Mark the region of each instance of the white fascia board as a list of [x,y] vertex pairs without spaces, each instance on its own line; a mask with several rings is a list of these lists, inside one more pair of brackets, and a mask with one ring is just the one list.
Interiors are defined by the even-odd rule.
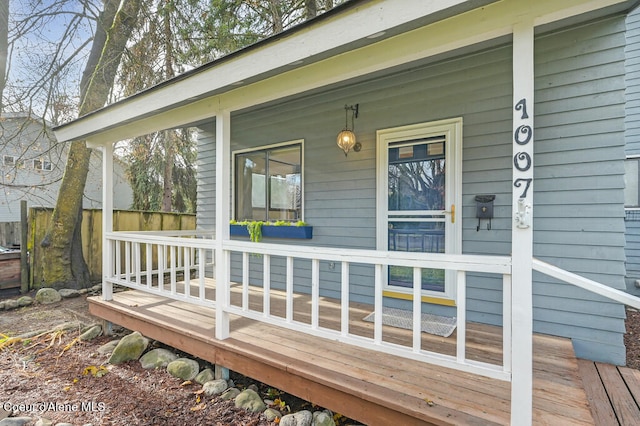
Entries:
[[[196,101],[174,108],[158,112],[150,116],[142,118],[126,123],[122,123],[111,128],[102,130],[98,127],[97,132],[87,138],[80,136],[86,139],[87,145],[91,148],[95,148],[107,143],[129,139],[151,133],[157,131],[184,126],[214,117],[220,109],[218,96],[214,96]],[[56,136],[65,129],[55,131]]]
[[443,11],[450,8],[472,2],[468,0],[403,0],[400,8],[398,0],[371,0],[322,21],[317,25],[310,25],[289,35],[283,34],[281,38],[249,50],[246,55],[240,54],[209,69],[192,75],[188,78],[138,96],[132,102],[127,102],[125,108],[112,108],[76,121],[78,125],[64,125],[55,132],[60,141],[64,141],[82,138],[98,129],[111,127],[120,123],[150,114],[162,109],[243,81],[248,80],[277,69],[347,45],[377,33],[383,32],[411,21]]
[[627,0],[595,0],[575,2],[569,2],[565,5],[564,0],[557,2],[565,7],[558,7],[558,10],[549,12],[536,16],[534,20],[534,27],[545,25],[565,19],[585,14],[598,10],[626,3],[628,4],[633,3]]
[[156,112],[127,123],[143,107],[154,99],[164,98],[184,87],[194,87],[201,83],[200,79],[186,79],[168,87],[160,93],[152,93],[120,106],[77,121],[56,131],[63,140],[78,138],[94,133],[89,140],[95,145],[129,138],[168,128],[184,125],[215,116],[217,111],[222,109],[233,111],[275,100],[418,60],[431,57],[512,33],[514,24],[526,18],[532,20],[539,25],[546,24],[629,1],[625,0],[600,0],[585,2],[581,0],[535,0],[504,0],[440,21],[416,29],[360,48],[339,54],[309,65],[287,71],[254,83],[168,110],[165,104],[150,108]]

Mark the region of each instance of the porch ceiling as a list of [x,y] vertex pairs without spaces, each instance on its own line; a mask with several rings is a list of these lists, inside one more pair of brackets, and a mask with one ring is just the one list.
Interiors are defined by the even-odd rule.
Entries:
[[213,117],[222,110],[235,111],[357,79],[369,78],[373,75],[412,65],[418,61],[433,60],[478,46],[510,36],[513,25],[523,19],[532,19],[539,28],[550,28],[578,20],[585,20],[627,9],[633,4],[633,0],[562,0],[540,0],[533,2],[526,0],[445,0],[434,2],[419,0],[404,0],[401,9],[394,0],[352,0],[330,12],[299,26],[198,68],[54,129],[58,141],[85,139],[94,146],[110,143],[164,129],[196,123]]

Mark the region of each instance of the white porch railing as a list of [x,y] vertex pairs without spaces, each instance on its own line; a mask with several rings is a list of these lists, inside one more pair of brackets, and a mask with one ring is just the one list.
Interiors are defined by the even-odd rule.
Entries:
[[535,258],[533,260],[533,269],[544,274],[607,298],[635,308],[640,310],[640,298],[620,290],[616,289],[567,271]]
[[119,285],[174,299],[200,305],[215,307],[215,300],[212,281],[207,278],[213,278],[213,264],[214,258],[212,232],[188,231],[149,231],[147,232],[114,232],[106,234],[107,250],[111,250],[112,265],[103,265],[103,275],[105,283]]
[[[231,259],[231,253],[239,253],[243,264],[234,271],[242,285],[242,296],[240,305],[216,303],[212,285],[209,259],[213,259],[215,245],[209,233],[113,232],[106,236],[113,258],[113,263],[105,277],[105,283],[116,284],[186,302],[214,307],[221,310],[226,317],[233,314],[317,336],[358,346],[504,380],[511,380],[511,269],[510,258],[497,256],[453,255],[344,249],[258,243],[231,240],[223,242],[224,259]],[[384,341],[382,315],[376,315],[373,324],[373,337],[366,337],[352,333],[349,328],[350,295],[353,294],[350,282],[350,267],[354,264],[369,266],[374,269],[374,312],[382,313],[383,299],[383,276],[386,266],[400,266],[413,268],[413,339],[411,347]],[[504,321],[502,345],[503,361],[498,365],[468,359],[466,349],[466,275],[469,271],[501,275],[503,282],[503,311]],[[421,321],[422,305],[421,268],[430,268],[457,271],[457,338],[455,355],[442,354],[421,347]],[[319,266],[321,261],[332,262],[340,266],[340,330],[325,328],[320,325],[320,301],[322,282]],[[309,324],[294,320],[294,260],[311,262],[311,319]],[[273,257],[286,258],[285,279],[285,317],[274,315],[270,309],[272,274],[269,261]],[[262,288],[249,284],[249,260],[254,254],[262,257]],[[249,305],[249,292],[262,291],[262,310],[252,310]],[[231,301],[231,283],[215,282],[226,294],[225,301]]]
[[[242,258],[241,277],[243,299],[239,306],[229,304],[222,308],[226,315],[233,314],[344,343],[457,369],[503,380],[510,380],[511,366],[510,352],[511,340],[511,269],[510,258],[497,256],[452,255],[313,247],[290,245],[255,243],[234,240],[225,242],[223,246],[226,253],[240,253]],[[374,313],[382,313],[383,299],[383,275],[386,266],[400,266],[413,268],[413,339],[411,347],[384,341],[382,315],[375,315],[373,338],[350,333],[349,306],[351,290],[349,269],[352,264],[369,265],[374,268]],[[504,331],[503,336],[503,363],[498,365],[468,359],[466,355],[466,272],[481,272],[501,275],[503,280]],[[421,268],[430,268],[456,271],[458,275],[456,308],[457,324],[456,356],[451,356],[421,348],[421,325],[422,303]],[[332,262],[340,266],[340,330],[320,327],[321,261]],[[311,317],[309,323],[294,320],[294,261],[305,260],[311,265]],[[273,257],[285,258],[286,305],[284,317],[271,314],[269,307],[271,284],[270,262]],[[252,310],[249,304],[250,283],[249,276],[249,259],[256,254],[261,256],[263,265],[262,287],[257,288],[263,292],[262,310]],[[226,288],[226,300],[230,300],[230,288]]]

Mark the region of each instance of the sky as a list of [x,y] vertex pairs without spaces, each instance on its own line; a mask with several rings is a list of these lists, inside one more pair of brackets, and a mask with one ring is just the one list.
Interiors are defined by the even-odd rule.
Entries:
[[[90,48],[95,20],[91,17],[96,15],[100,3],[92,0],[88,3],[77,0],[10,0],[9,35],[9,57],[7,86],[4,95],[5,110],[15,112],[32,110],[35,115],[57,122],[57,118],[46,112],[48,103],[52,97],[61,106],[78,98],[80,77]],[[63,64],[65,70],[62,74],[59,70]]]

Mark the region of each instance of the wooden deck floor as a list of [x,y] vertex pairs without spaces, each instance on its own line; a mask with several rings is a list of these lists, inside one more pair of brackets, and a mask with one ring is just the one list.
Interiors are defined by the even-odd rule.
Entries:
[[586,360],[578,360],[579,368],[594,420],[594,425],[601,426],[619,425],[623,426],[640,424],[640,371],[633,369],[606,364],[596,363]]
[[[231,318],[231,338],[221,341],[214,339],[215,313],[213,309],[191,305],[136,291],[114,293],[114,300],[107,302],[95,297],[90,299],[90,310],[93,314],[208,361],[241,373],[369,425],[465,425],[510,424],[510,384],[504,382],[355,347],[241,318]],[[583,425],[594,424],[571,343],[565,339],[541,335],[534,335],[534,424],[559,425]],[[467,332],[470,351],[475,350],[479,359],[500,359],[501,353],[496,348],[501,340],[501,329],[469,323]],[[430,345],[440,345],[443,351],[455,350],[455,333],[450,338],[426,337]],[[352,326],[361,327],[364,334],[373,326],[361,320],[363,315],[354,308]],[[332,308],[329,302],[325,309],[324,321],[329,321]],[[296,308],[297,316],[305,317],[304,309]],[[401,340],[404,330],[390,338]]]

